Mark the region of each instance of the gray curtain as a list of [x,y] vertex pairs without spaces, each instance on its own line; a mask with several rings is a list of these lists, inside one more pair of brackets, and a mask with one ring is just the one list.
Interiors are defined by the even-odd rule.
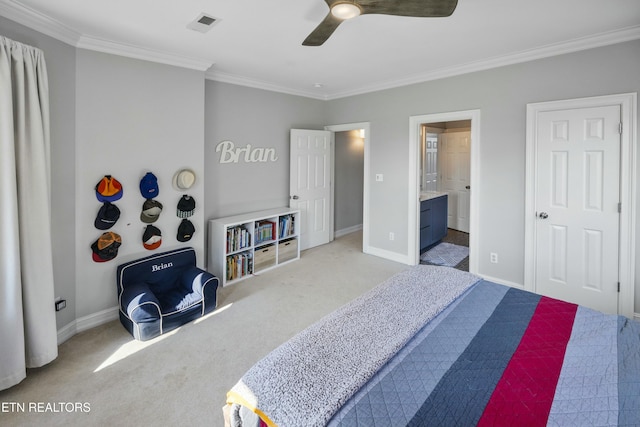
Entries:
[[13,386],[26,378],[26,368],[42,366],[57,358],[57,338],[55,313],[50,211],[50,154],[48,85],[46,68],[43,51],[0,36],[0,390]]

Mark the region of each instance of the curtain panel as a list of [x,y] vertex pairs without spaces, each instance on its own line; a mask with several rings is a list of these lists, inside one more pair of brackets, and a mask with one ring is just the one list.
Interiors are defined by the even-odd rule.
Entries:
[[54,298],[54,287],[51,236],[50,193],[50,155],[48,83],[44,53],[40,50],[0,36],[0,390],[13,386],[25,378],[27,368],[41,367],[57,358],[57,337]]

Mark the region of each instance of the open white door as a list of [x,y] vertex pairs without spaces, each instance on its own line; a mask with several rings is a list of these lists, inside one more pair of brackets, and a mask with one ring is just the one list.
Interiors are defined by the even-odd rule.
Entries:
[[331,186],[330,178],[331,174],[331,131],[292,129],[290,133],[290,207],[301,210],[300,237],[300,249],[303,250],[330,242]]

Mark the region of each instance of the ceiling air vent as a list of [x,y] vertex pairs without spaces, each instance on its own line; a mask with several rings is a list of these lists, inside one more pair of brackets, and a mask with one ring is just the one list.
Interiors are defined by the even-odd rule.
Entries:
[[196,19],[188,24],[187,28],[203,33],[208,32],[213,26],[215,24],[220,21],[219,19],[205,13],[201,13]]

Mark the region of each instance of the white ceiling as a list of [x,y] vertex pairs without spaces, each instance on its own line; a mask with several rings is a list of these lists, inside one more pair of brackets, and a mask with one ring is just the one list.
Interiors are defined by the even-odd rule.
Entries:
[[[321,0],[0,0],[0,14],[78,47],[152,60],[207,71],[207,78],[321,99],[331,99],[392,87],[640,38],[640,0],[459,0],[457,10],[448,18],[414,18],[378,15],[364,15],[343,23],[323,46],[315,47],[301,46],[302,42],[328,12],[328,5]],[[220,19],[209,32],[202,34],[186,27],[203,12]]]

